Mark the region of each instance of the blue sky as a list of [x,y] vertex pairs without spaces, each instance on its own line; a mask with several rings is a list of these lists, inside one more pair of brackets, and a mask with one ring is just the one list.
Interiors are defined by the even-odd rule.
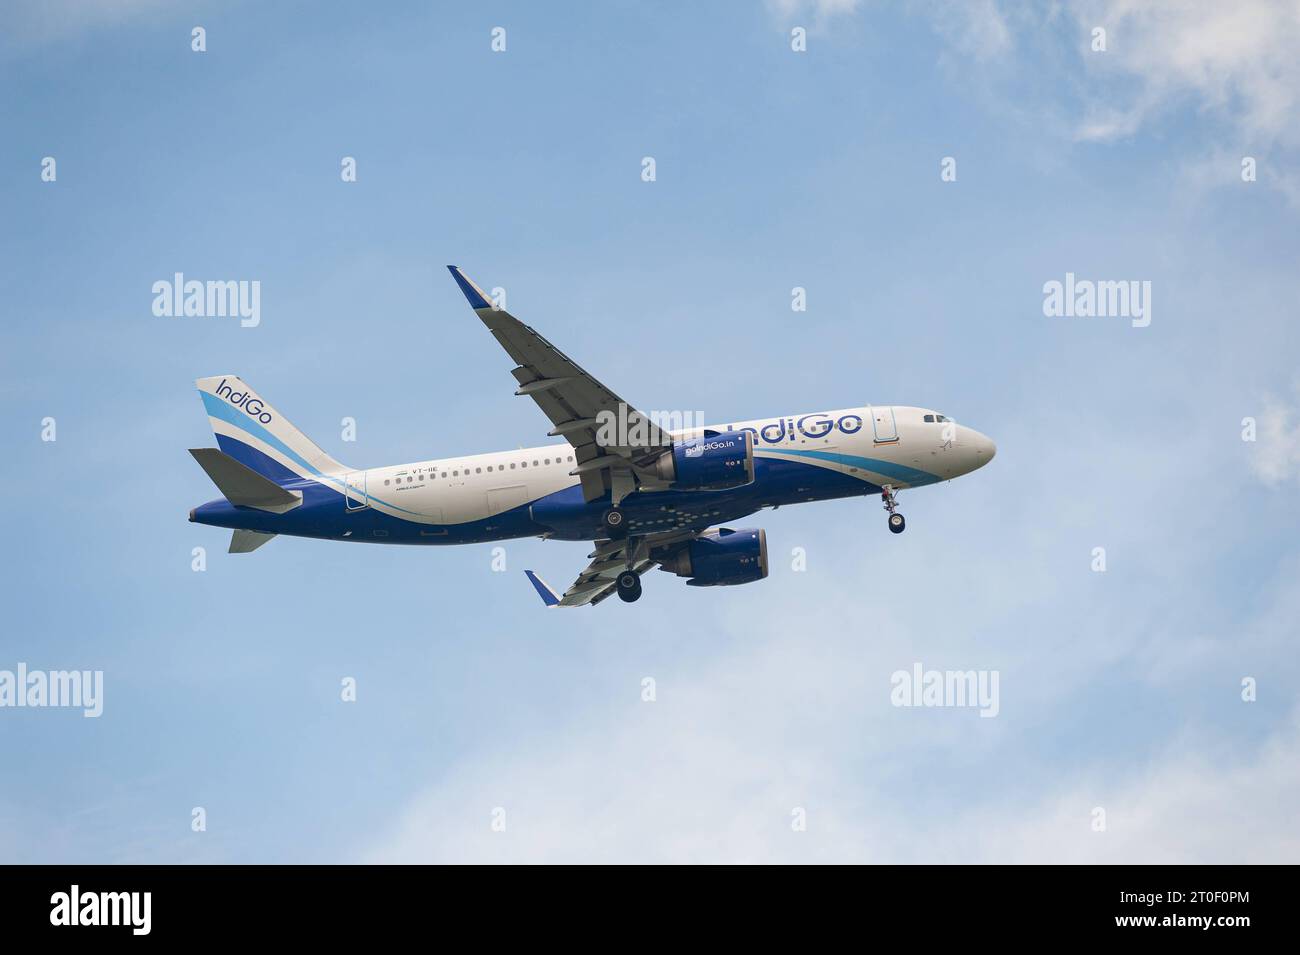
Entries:
[[[105,713],[0,709],[0,859],[8,861],[1292,861],[1300,857],[1300,725],[1296,652],[1300,387],[1296,276],[1300,103],[1293,4],[1084,4],[1028,12],[1002,4],[734,3],[666,7],[612,2],[560,16],[537,5],[164,4],[15,4],[0,14],[3,347],[0,426],[10,481],[31,491],[6,509],[0,668],[103,669]],[[276,539],[254,555],[225,555],[225,534],[184,520],[215,491],[184,449],[214,444],[192,380],[239,373],[333,456],[360,467],[541,443],[548,422],[513,391],[509,360],[470,312],[443,265],[454,262],[635,406],[702,411],[712,421],[886,402],[936,407],[998,440],[997,461],[963,480],[902,495],[908,533],[888,535],[877,501],[839,501],[763,513],[774,569],[764,583],[710,591],[653,573],[638,604],[546,613],[520,571],[567,581],[585,561],[583,544],[508,542],[505,573],[492,572],[492,547],[406,549]],[[262,282],[261,324],[153,316],[151,284],[174,274]],[[892,707],[889,675],[914,665],[1000,672],[1000,714]],[[1042,287],[1065,276],[1152,282],[1152,323],[1044,317]],[[341,157],[357,158],[358,182],[341,182]],[[808,312],[791,312],[792,287],[807,288]],[[357,679],[357,702],[339,701],[341,678]],[[1257,158],[1258,181],[1241,181],[1241,157]],[[1107,51],[1088,49],[1095,25],[1107,28]],[[193,26],[206,28],[207,52],[190,50]],[[1258,680],[1257,702],[1241,701],[1242,678]],[[789,47],[796,26],[808,28],[807,53]],[[939,180],[944,156],[957,159],[956,182]],[[342,418],[357,419],[356,443],[340,440]],[[807,810],[807,832],[791,831],[792,808]],[[194,806],[207,810],[207,831],[190,831]]]

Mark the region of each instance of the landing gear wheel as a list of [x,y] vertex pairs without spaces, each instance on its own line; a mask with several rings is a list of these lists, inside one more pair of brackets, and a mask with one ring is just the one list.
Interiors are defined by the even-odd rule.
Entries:
[[626,571],[618,575],[616,582],[618,596],[625,602],[634,602],[641,596],[642,588],[640,578],[635,572]]
[[625,516],[621,510],[616,507],[605,512],[603,519],[603,524],[607,532],[614,538],[623,537],[626,533],[626,521]]
[[888,524],[889,530],[894,534],[902,533],[905,528],[905,518],[896,510],[897,504],[894,492],[891,486],[885,484],[882,488],[882,499],[884,503],[884,509],[889,513]]

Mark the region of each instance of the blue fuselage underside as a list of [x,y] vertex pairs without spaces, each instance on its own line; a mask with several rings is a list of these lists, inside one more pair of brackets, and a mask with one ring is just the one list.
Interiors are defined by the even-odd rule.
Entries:
[[[193,521],[220,527],[324,539],[409,544],[460,544],[542,536],[565,540],[589,541],[606,536],[601,519],[610,506],[609,497],[586,503],[578,484],[481,520],[449,524],[428,524],[392,516],[372,507],[348,510],[342,492],[284,469],[278,483],[303,495],[301,505],[281,514],[231,504],[222,498],[194,509]],[[745,517],[764,507],[881,493],[878,485],[824,466],[763,456],[755,460],[755,481],[744,487],[722,491],[663,491],[631,493],[621,503],[630,534],[653,533],[680,528],[700,529]],[[246,460],[250,449],[238,441],[218,441],[226,452]],[[269,459],[259,454],[261,468],[265,468]]]

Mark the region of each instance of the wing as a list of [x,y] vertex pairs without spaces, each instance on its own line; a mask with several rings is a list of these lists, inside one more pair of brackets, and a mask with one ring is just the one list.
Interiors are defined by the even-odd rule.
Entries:
[[628,552],[632,552],[631,569],[640,576],[657,565],[674,546],[697,537],[700,531],[675,530],[657,534],[623,539],[597,541],[595,550],[589,556],[590,562],[570,587],[561,594],[555,592],[531,569],[524,572],[547,607],[569,608],[596,604],[615,593],[617,576],[629,568]]
[[[455,266],[447,266],[476,313],[517,365],[512,372],[519,385],[515,394],[530,396],[554,425],[548,436],[565,438],[574,448],[576,466],[572,474],[580,477],[585,500],[593,501],[610,492],[615,504],[634,489],[639,468],[649,466],[671,442],[671,438],[642,413],[634,409],[531,328],[501,309],[495,308],[484,293]],[[644,480],[654,479],[648,472],[638,475]]]

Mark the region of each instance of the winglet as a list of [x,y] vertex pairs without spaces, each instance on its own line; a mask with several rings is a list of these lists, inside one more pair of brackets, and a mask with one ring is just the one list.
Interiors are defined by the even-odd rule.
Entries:
[[525,570],[524,572],[542,599],[545,605],[549,608],[557,606],[560,602],[560,598],[540,577],[530,570]]
[[487,298],[479,287],[466,277],[459,267],[449,264],[448,268],[473,309],[477,310],[481,309],[492,308],[491,302]]

